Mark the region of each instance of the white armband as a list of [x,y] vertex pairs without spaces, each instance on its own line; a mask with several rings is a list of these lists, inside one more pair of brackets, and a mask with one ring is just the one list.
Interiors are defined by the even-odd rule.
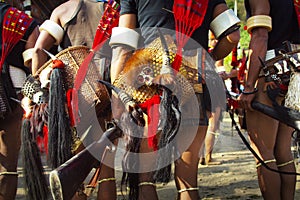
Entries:
[[230,28],[240,23],[240,19],[235,15],[232,9],[229,9],[220,14],[211,22],[210,27],[211,30],[214,34],[217,39],[219,39],[220,36]]
[[109,44],[111,46],[116,45],[120,45],[120,44],[129,46],[133,48],[133,49],[137,49],[139,37],[139,33],[132,29],[123,27],[114,27],[112,30],[112,32]]
[[33,48],[30,48],[24,51],[23,52],[22,54],[24,62],[24,66],[29,67],[30,67],[30,63],[32,59],[33,52]]
[[225,67],[223,66],[218,66],[217,65],[216,70],[217,73],[226,72]]
[[55,38],[56,42],[55,40],[55,45],[56,45],[60,44],[63,38],[64,32],[63,28],[59,25],[56,23],[50,20],[46,20],[39,28],[40,32],[44,30],[45,31],[46,31],[54,38]]

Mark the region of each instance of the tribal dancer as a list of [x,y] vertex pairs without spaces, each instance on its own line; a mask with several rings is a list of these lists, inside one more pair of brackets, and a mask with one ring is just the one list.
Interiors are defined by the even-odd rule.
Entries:
[[[190,36],[207,50],[208,48],[208,32],[211,27],[219,41],[212,53],[213,58],[217,60],[224,58],[237,44],[239,40],[239,20],[227,6],[224,0],[208,1],[208,6],[206,1],[182,1],[170,0],[162,1],[150,0],[141,2],[133,0],[121,1],[121,14],[119,23],[119,27],[113,29],[112,36],[110,42],[113,49],[113,54],[111,75],[112,83],[119,80],[120,73],[130,64],[126,62],[128,58],[133,64],[136,62],[144,66],[150,58],[145,54],[140,51],[132,57],[137,59],[131,59],[130,54],[136,50],[138,46],[138,40],[144,38],[144,47],[151,46],[152,36],[158,32],[147,31],[147,27],[160,27],[175,30],[175,25],[176,21],[173,16],[184,19],[188,18],[183,12],[181,17],[174,7],[185,10],[186,5],[181,5],[187,3],[202,5],[197,7],[205,8],[200,13],[194,10],[190,12],[191,15],[202,16],[200,19],[191,18],[191,23],[177,29],[177,31],[182,31],[181,28],[188,28],[204,18],[202,25],[198,24],[195,31]],[[210,104],[202,99],[199,108],[201,111],[201,120],[196,121],[194,126],[184,126],[184,132],[189,133],[191,129],[196,128],[196,136],[190,141],[190,145],[175,162],[175,176],[176,186],[178,190],[178,199],[199,199],[197,183],[198,161],[199,149],[203,142],[207,128],[207,123],[206,111],[210,110]],[[156,192],[153,171],[146,173],[140,173],[132,179],[129,180],[129,185],[133,186],[132,189],[139,193],[131,194],[130,199],[158,199]],[[173,83],[172,70],[167,65],[166,69],[162,66],[161,75],[158,83]],[[152,144],[148,146],[146,140],[142,140],[139,153],[151,152],[157,148]],[[173,62],[175,67],[180,68],[181,47],[185,45],[184,41],[178,40],[177,56],[179,62]],[[149,79],[146,78],[152,70],[142,70],[139,77],[144,78],[146,83]],[[119,108],[114,104],[117,100],[113,100],[113,111],[114,117],[118,118]],[[195,91],[197,97],[203,97],[203,91],[207,89],[204,83],[203,90]],[[141,37],[134,29],[136,28],[141,28]],[[226,27],[221,27],[220,24],[226,24]],[[130,75],[129,79],[134,78]],[[184,57],[181,58],[183,63]],[[184,31],[183,34],[188,34]],[[137,72],[140,69],[136,68]],[[137,54],[143,54],[139,56]]]
[[[93,49],[95,43],[94,38],[100,20],[108,5],[108,1],[86,0],[69,0],[54,9],[49,20],[47,20],[39,27],[41,33],[33,50],[32,65],[32,70],[33,76],[38,76],[39,70],[46,62],[49,55],[45,52],[51,51],[58,46],[57,51],[63,51],[69,47],[84,46],[90,49]],[[114,175],[114,169],[105,165],[101,165],[101,173],[99,179],[102,180],[99,184],[101,183],[101,187],[99,187],[98,196],[99,199],[116,199],[116,187]],[[101,50],[104,50],[95,53],[95,56],[99,62],[95,64],[98,68],[99,75],[102,71],[101,77],[109,81],[109,74],[111,51],[107,43],[105,43]],[[110,115],[110,111],[103,108],[102,117],[99,122],[104,131],[104,120],[108,121],[111,119]],[[63,160],[59,161],[54,158],[55,164],[51,167],[55,168],[64,163],[71,156],[69,153],[69,157]],[[81,189],[76,195],[76,197],[82,199],[86,198],[86,194],[82,193]],[[77,153],[84,147],[81,144],[78,148],[72,149],[72,153]],[[45,81],[46,84],[50,80],[41,80],[41,83]],[[49,137],[49,141],[54,139]],[[96,137],[100,137],[95,133]],[[70,149],[66,149],[66,151],[70,151]],[[46,79],[50,78],[46,76]],[[41,75],[39,78],[42,79]],[[97,177],[96,184],[98,181]]]
[[[240,97],[239,102],[240,106],[246,109],[247,130],[250,137],[251,144],[253,148],[260,157],[270,168],[281,171],[290,172],[295,172],[295,166],[291,150],[291,136],[293,129],[255,110],[251,107],[251,103],[254,99],[270,106],[282,105],[284,104],[289,107],[299,105],[299,79],[297,79],[299,71],[299,54],[293,53],[298,49],[299,53],[300,33],[300,24],[299,1],[288,0],[284,1],[276,0],[245,0],[245,6],[249,17],[247,21],[247,30],[251,36],[249,47],[248,71],[244,86],[245,88]],[[279,199],[290,200],[294,199],[296,179],[296,175],[289,175],[273,172],[262,166],[260,162],[256,161],[258,180],[261,192],[264,199]],[[292,93],[292,102],[289,93]],[[297,82],[293,82],[295,78]]]
[[34,45],[39,33],[37,26],[37,22],[32,18],[23,12],[1,1],[0,6],[1,24],[3,25],[1,28],[1,42],[2,46],[1,50],[2,54],[0,61],[0,70],[1,74],[0,81],[0,200],[14,200],[17,191],[18,179],[17,167],[19,151],[21,143],[20,138],[23,111],[20,105],[21,95],[20,90],[26,77],[30,72],[30,62],[28,58],[30,57],[30,50]]

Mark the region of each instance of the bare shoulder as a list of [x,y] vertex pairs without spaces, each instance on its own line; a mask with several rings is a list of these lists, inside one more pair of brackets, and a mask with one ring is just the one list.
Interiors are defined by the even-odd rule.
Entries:
[[62,4],[57,7],[52,11],[50,19],[58,24],[63,27],[69,20],[72,16],[76,9],[79,3],[79,0],[70,0]]

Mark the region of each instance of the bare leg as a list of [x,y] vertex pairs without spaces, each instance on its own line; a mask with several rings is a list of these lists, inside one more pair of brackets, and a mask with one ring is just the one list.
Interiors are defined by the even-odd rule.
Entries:
[[[278,199],[278,200],[282,199],[280,197],[280,177],[278,173],[270,171],[264,167],[261,166],[257,168],[257,172],[260,189],[262,193],[263,198],[267,200],[267,199],[274,200]],[[277,169],[276,163],[274,162],[266,164],[270,167],[274,169]],[[273,189],[272,190],[272,191],[269,190]]]
[[[212,162],[212,153],[215,141],[215,135],[218,130],[219,130],[220,124],[221,107],[217,107],[216,108],[215,112],[212,112],[212,114],[209,120],[209,124],[207,133],[205,139],[205,150],[206,154],[205,159],[206,164],[210,164],[208,163]],[[220,164],[219,162],[218,164]]]
[[[286,126],[287,125],[280,124],[278,132],[277,141],[275,150],[275,154],[277,162],[278,169],[281,171],[292,172],[296,172],[295,166],[290,146],[291,142],[291,136],[292,130],[291,128]],[[294,200],[296,181],[296,175],[290,175],[280,174],[281,182],[281,199],[288,200]]]
[[205,139],[205,163],[207,164],[212,161],[212,154],[213,148],[215,141],[215,136],[214,132],[212,132],[208,131],[206,136]]
[[[275,141],[277,133],[278,121],[268,117],[263,114],[256,112],[252,112],[248,111],[246,116],[247,120],[248,133],[250,137],[252,147],[259,156],[266,162],[268,166],[276,170],[277,168],[276,161],[273,153],[274,151]],[[258,180],[261,192],[264,199],[271,199],[273,200],[280,199],[280,189],[281,185],[280,180],[280,175],[277,173],[269,170],[262,166],[258,166],[257,169]]]
[[[141,200],[158,200],[158,196],[157,194],[155,185],[153,183],[153,172],[150,172],[146,173],[140,173],[139,176],[139,195],[138,199]],[[141,145],[140,149],[140,153],[142,153],[152,152],[152,149],[149,148],[147,139],[143,139]],[[144,162],[147,162],[146,166],[147,165],[154,165],[155,163],[155,159],[147,159],[148,161],[143,161],[142,157],[141,159],[142,165],[146,163]],[[144,171],[144,169],[141,170]],[[143,156],[142,154],[140,155]]]
[[[117,199],[115,171],[114,169],[115,163],[115,157],[116,151],[112,151],[107,149],[104,154],[102,165],[100,169],[100,174],[98,182],[98,188],[97,199],[102,200],[102,199],[109,200],[113,200]],[[115,140],[113,145],[117,146],[119,140]]]
[[22,109],[18,106],[12,114],[5,119],[1,119],[0,126],[0,185],[0,200],[14,200],[16,195],[18,181],[17,170],[18,156],[20,148],[21,143],[20,138],[21,127],[22,121],[22,113],[23,113]]
[[[199,127],[196,135],[193,141],[188,149],[182,154],[181,159],[178,159],[175,163],[175,180],[178,191],[190,188],[197,188],[197,181],[198,165],[199,159],[198,157],[200,148],[204,141],[207,128],[202,126],[200,127]],[[187,200],[197,200],[199,199],[198,190],[194,189],[196,190],[189,190],[181,192],[178,195],[178,199]]]
[[200,162],[201,165],[205,165],[205,149],[204,151],[205,147],[205,143],[203,141],[203,145],[202,143],[199,154]]
[[104,165],[102,165],[101,167],[100,178],[99,176],[97,199],[101,200],[104,199],[109,200],[113,200],[117,199],[116,188],[115,173],[114,168]]
[[153,172],[148,172],[150,173],[143,173],[139,175],[139,195],[138,199],[141,200],[158,200],[158,196],[156,190],[156,188],[154,184],[152,184],[153,182]]

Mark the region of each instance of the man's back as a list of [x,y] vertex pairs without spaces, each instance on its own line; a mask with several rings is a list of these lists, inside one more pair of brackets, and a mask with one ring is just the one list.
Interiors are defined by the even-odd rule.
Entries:
[[93,43],[93,39],[100,19],[103,13],[104,9],[104,2],[98,2],[95,0],[70,0],[60,5],[55,9],[54,9],[51,15],[50,20],[54,21],[64,29],[65,35],[62,42],[60,46],[64,49],[68,47],[68,46],[83,45],[87,46],[91,49]]

